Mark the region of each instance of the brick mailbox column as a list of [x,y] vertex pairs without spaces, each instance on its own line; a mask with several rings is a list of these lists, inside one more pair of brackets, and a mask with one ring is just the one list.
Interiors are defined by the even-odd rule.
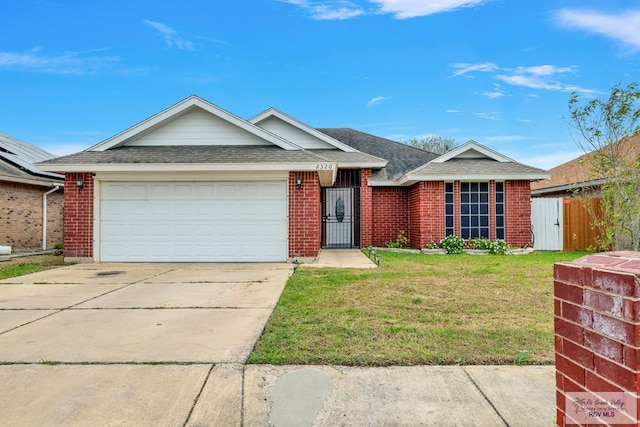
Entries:
[[[593,408],[578,412],[574,397],[586,393],[603,396],[602,401],[622,394],[627,398],[626,405],[631,409],[618,416],[630,415],[631,419],[625,419],[625,424],[636,425],[638,421],[638,394],[640,390],[640,252],[610,252],[585,256],[571,263],[557,263],[554,268],[555,340],[557,425],[620,425],[610,421],[614,411],[603,411],[599,414]],[[587,416],[599,418],[586,423],[581,419]]]

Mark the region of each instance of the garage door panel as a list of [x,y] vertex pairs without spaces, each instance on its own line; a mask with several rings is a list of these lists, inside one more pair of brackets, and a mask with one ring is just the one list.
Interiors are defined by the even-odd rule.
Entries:
[[287,254],[287,222],[286,181],[269,183],[208,182],[162,183],[103,183],[101,188],[100,255],[102,261],[198,262],[285,261]]

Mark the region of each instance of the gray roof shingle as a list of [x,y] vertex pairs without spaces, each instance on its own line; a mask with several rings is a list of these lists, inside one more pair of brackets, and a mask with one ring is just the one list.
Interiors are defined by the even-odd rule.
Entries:
[[377,180],[393,180],[412,170],[417,168],[438,157],[438,155],[406,144],[372,135],[348,128],[319,128],[318,130],[364,153],[388,160],[386,167],[375,174],[373,178]]
[[210,163],[214,164],[233,163],[280,163],[303,162],[352,162],[361,163],[382,162],[382,160],[363,153],[348,153],[337,150],[285,150],[276,146],[215,146],[194,145],[190,146],[125,146],[102,151],[87,151],[56,158],[42,163],[46,165],[63,164],[85,164],[152,163],[156,164],[177,163],[189,164]]
[[541,169],[515,162],[501,162],[490,159],[456,159],[454,158],[442,163],[428,163],[422,167],[412,171],[417,174],[440,175],[467,175],[475,173],[480,174],[493,174],[497,175],[512,174],[545,174],[548,172]]

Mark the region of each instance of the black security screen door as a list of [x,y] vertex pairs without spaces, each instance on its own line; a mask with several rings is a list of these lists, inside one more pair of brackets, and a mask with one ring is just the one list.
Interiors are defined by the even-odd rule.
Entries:
[[322,189],[322,246],[326,248],[349,248],[360,247],[360,174],[358,170],[339,170],[335,186]]

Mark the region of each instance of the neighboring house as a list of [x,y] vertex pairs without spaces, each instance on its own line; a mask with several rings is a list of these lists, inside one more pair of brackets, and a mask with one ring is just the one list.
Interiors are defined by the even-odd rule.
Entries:
[[[548,250],[563,250],[567,251],[584,250],[596,247],[597,232],[593,227],[593,214],[599,210],[599,189],[604,180],[593,174],[591,164],[592,155],[588,153],[553,168],[549,171],[551,175],[549,179],[531,183],[532,203],[532,221],[535,238],[534,248]],[[640,136],[635,136],[622,140],[616,147],[625,158],[634,159],[640,155]],[[589,198],[589,205],[585,205],[584,200],[577,199],[576,195]]]
[[51,159],[53,155],[31,144],[17,140],[0,132],[0,245],[9,246],[16,250],[48,249],[63,241],[63,192],[64,176],[43,171],[33,164]]
[[[598,192],[598,188],[603,181],[602,177],[595,176],[591,169],[591,162],[592,154],[588,153],[553,168],[549,171],[551,175],[549,179],[531,183],[532,197],[574,197],[576,192],[585,192],[593,194]],[[621,154],[626,158],[632,160],[640,157],[640,135],[627,138],[616,144]]]
[[383,245],[405,230],[413,247],[422,247],[449,234],[505,239],[512,245],[523,246],[530,242],[530,181],[549,178],[546,171],[523,165],[472,141],[442,156],[349,129],[315,129],[273,108],[246,121],[193,95],[142,122],[82,152],[40,163],[45,171],[65,173],[65,255],[70,258],[98,261],[215,262],[260,261],[284,261],[296,256],[315,257],[321,248],[354,248]]

